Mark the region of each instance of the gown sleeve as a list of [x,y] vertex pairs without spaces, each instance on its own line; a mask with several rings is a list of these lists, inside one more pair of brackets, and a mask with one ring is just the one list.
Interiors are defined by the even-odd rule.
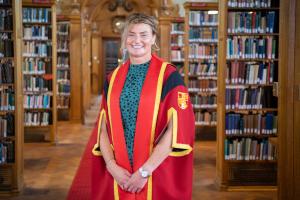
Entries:
[[108,119],[107,98],[109,82],[107,78],[104,84],[104,88],[102,97],[102,101],[98,118],[91,135],[92,145],[91,154],[91,188],[90,186],[91,194],[91,198],[89,199],[98,200],[105,199],[110,200],[114,199],[114,184],[112,176],[109,173],[106,168],[106,165],[101,153],[100,146],[100,142],[101,126],[103,119],[106,126],[108,136],[111,144],[112,144],[109,121]]
[[104,121],[109,138],[110,140],[110,131],[108,119],[107,99],[108,88],[109,84],[107,78],[104,84],[104,85],[104,86],[101,103],[100,110],[96,123],[93,130],[94,140],[94,145],[92,151],[93,155],[96,156],[100,156],[102,155],[100,149],[100,143],[101,125],[104,119]]
[[164,83],[162,90],[160,108],[158,118],[158,122],[156,138],[157,143],[159,139],[163,134],[167,125],[171,118],[173,122],[172,133],[172,151],[171,156],[183,156],[189,154],[192,150],[194,141],[195,133],[195,120],[193,110],[188,91],[184,84],[183,80],[180,74],[176,70],[172,70],[172,72],[168,74]]

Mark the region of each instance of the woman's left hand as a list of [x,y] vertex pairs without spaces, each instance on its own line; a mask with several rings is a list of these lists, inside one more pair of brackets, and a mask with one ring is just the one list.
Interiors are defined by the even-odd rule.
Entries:
[[139,171],[136,171],[130,178],[128,182],[124,185],[124,190],[125,190],[132,193],[139,193],[144,187],[147,182],[148,178],[144,178],[140,175]]

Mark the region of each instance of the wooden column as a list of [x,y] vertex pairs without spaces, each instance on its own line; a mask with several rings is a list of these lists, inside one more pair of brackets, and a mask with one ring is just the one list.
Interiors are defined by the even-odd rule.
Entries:
[[294,87],[296,91],[295,94],[294,98],[295,100],[294,105],[294,109],[293,109],[295,112],[294,117],[294,172],[294,177],[293,175],[294,181],[294,199],[299,198],[300,194],[300,56],[299,58],[300,52],[300,2],[295,0],[296,5],[292,8],[295,8],[295,55],[295,62]]
[[99,58],[100,40],[101,39],[98,32],[94,33],[92,33],[92,66],[91,81],[92,93],[93,95],[97,95],[101,92],[99,89],[99,62],[100,64]]
[[81,32],[80,15],[71,15],[70,17],[69,15],[70,21],[70,69],[71,89],[70,110],[70,120],[73,121],[81,121],[82,117],[82,84],[81,73],[82,75],[81,66],[81,50],[80,52],[81,44]]
[[160,57],[167,61],[170,61],[170,56],[171,58],[170,51],[170,45],[171,41],[170,37],[171,27],[171,22],[172,18],[170,17],[160,17],[159,20],[159,39],[160,43],[159,45],[160,49],[159,53]]
[[20,192],[23,190],[24,178],[24,158],[23,154],[24,136],[24,116],[23,99],[22,66],[22,40],[23,36],[21,16],[22,14],[22,1],[12,1],[13,3],[14,23],[13,27],[14,31],[14,59],[15,63],[14,72],[14,77],[18,77],[14,79],[15,87],[15,162],[16,164],[13,170],[14,175],[13,176],[13,192]]
[[218,38],[218,79],[217,83],[218,87],[217,108],[217,146],[216,169],[216,184],[219,188],[223,190],[226,186],[227,174],[223,172],[225,168],[227,168],[224,158],[224,150],[223,145],[225,137],[224,133],[225,127],[225,94],[225,90],[226,62],[226,45],[227,23],[227,4],[223,1],[219,1],[219,10],[218,23],[219,21]]
[[300,117],[300,60],[299,56],[300,50],[300,19],[299,21],[300,13],[299,11],[300,7],[300,3],[295,0],[289,0],[287,1],[281,1],[281,10],[284,10],[284,16],[281,16],[280,27],[284,36],[281,41],[283,48],[281,48],[280,56],[282,61],[280,64],[280,78],[284,81],[280,88],[281,94],[283,101],[280,102],[281,112],[285,114],[279,119],[279,128],[280,132],[278,144],[279,146],[279,168],[278,173],[279,195],[278,199],[286,200],[284,199],[294,200],[298,199],[300,194]]
[[81,67],[82,73],[81,72],[82,88],[82,105],[83,113],[88,109],[90,105],[91,87],[91,33],[89,29],[82,28],[86,31],[82,30],[83,37],[82,38],[82,63]]
[[103,43],[103,39],[101,35],[99,35],[99,48],[98,55],[97,55],[99,59],[98,70],[98,79],[99,79],[98,83],[98,87],[101,94],[102,94],[105,77],[105,74],[103,58],[104,57],[103,54],[103,49],[102,51]]

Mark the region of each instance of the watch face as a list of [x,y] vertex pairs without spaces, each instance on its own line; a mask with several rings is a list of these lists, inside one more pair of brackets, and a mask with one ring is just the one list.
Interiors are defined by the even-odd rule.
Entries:
[[149,172],[145,170],[144,171],[141,167],[139,170],[140,174],[143,178],[147,178],[149,176]]
[[148,172],[146,171],[142,171],[142,177],[146,178],[148,176]]

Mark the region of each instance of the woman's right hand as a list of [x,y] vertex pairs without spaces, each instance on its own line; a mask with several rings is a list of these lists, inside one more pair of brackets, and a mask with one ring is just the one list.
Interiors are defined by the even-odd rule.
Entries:
[[123,189],[123,185],[124,186],[126,182],[127,183],[131,176],[130,172],[129,172],[125,169],[121,167],[115,162],[111,162],[108,166],[107,164],[107,169],[108,171],[113,177],[121,188]]

